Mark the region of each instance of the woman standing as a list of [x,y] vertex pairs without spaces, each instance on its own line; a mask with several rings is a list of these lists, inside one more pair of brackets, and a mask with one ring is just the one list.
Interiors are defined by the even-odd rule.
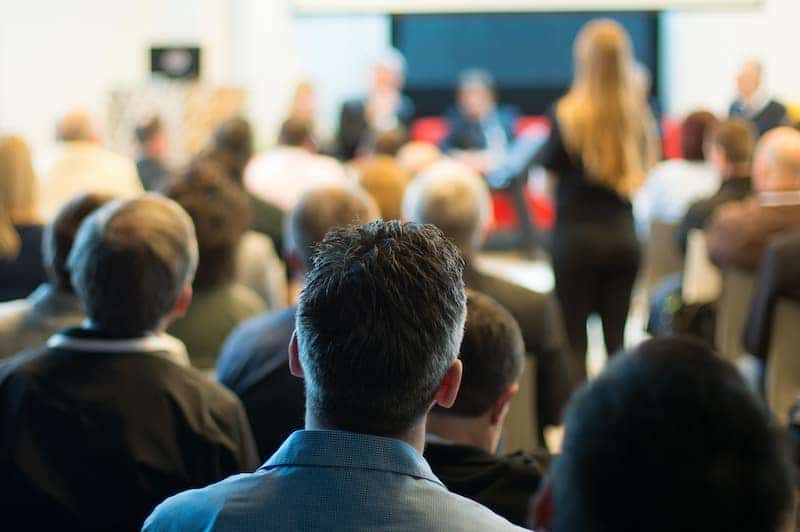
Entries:
[[632,55],[628,34],[617,22],[603,19],[590,22],[580,32],[574,45],[575,77],[570,91],[558,101],[551,116],[552,128],[549,138],[535,159],[557,179],[556,198],[557,219],[552,236],[552,256],[557,295],[562,307],[568,336],[573,352],[573,368],[576,379],[585,380],[587,341],[586,320],[594,312],[601,317],[607,352],[613,353],[623,347],[624,330],[640,257],[630,199],[642,182],[646,172],[656,160],[658,149],[654,120],[645,103],[633,86]]
[[35,196],[36,184],[29,149],[21,138],[9,136],[0,138],[0,301],[6,301],[25,297],[46,280],[41,250],[43,227],[39,220]]

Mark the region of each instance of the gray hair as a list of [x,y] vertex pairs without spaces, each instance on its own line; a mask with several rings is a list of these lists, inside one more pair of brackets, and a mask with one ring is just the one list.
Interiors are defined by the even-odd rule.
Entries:
[[82,303],[88,319],[103,332],[117,336],[132,337],[155,331],[172,310],[183,289],[192,283],[198,260],[198,248],[193,224],[187,213],[174,201],[149,193],[133,199],[113,201],[91,214],[80,227],[67,261],[73,286]]
[[395,48],[388,48],[382,52],[379,56],[375,58],[374,67],[382,67],[402,75],[405,73],[407,64],[403,54]]
[[451,160],[444,160],[432,164],[410,183],[405,193],[403,205],[403,215],[406,220],[418,223],[436,225],[461,249],[462,253],[468,254],[480,247],[484,231],[491,215],[490,191],[481,176],[464,164]]

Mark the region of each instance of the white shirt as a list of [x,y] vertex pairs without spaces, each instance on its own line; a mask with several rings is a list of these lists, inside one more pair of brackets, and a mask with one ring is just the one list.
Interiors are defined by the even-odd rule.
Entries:
[[333,158],[311,153],[300,147],[279,146],[254,158],[248,165],[245,171],[244,182],[247,189],[261,199],[272,203],[287,211],[291,210],[306,191],[321,185],[348,183],[344,167]]
[[135,165],[132,160],[107,150],[97,144],[89,142],[67,142],[61,144],[56,151],[39,165],[39,190],[40,212],[44,220],[51,221],[62,206],[78,194],[87,193],[102,193],[122,197],[129,197],[142,193],[143,189]]
[[681,159],[674,159],[659,163],[650,172],[646,178],[644,185],[634,199],[634,213],[639,234],[643,237],[649,236],[650,223],[655,222],[674,224],[679,223],[692,203],[712,195],[719,189],[720,177],[714,168],[702,161],[689,161]]

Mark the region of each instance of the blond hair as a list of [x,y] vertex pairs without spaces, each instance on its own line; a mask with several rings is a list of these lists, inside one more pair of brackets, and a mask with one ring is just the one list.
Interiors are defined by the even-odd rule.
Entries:
[[13,136],[0,138],[0,259],[12,260],[16,258],[19,252],[20,244],[19,235],[14,225],[16,217],[22,215],[29,216],[35,212],[36,205],[35,196],[35,177],[32,166],[30,152],[27,145],[21,138]]
[[403,196],[410,179],[403,169],[397,163],[393,157],[381,155],[373,158],[363,165],[359,181],[364,190],[375,200],[378,206],[383,220],[402,220],[402,208]]
[[579,157],[591,178],[615,191],[623,197],[630,197],[642,183],[647,170],[656,162],[658,150],[655,122],[644,98],[634,88],[633,62],[629,38],[623,27],[612,20],[600,19],[587,23],[576,38],[574,50],[575,76],[571,89],[557,104],[557,119],[563,131],[565,144],[569,152]]

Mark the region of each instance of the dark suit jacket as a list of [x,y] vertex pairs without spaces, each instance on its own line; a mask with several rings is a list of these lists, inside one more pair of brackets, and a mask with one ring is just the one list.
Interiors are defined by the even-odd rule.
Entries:
[[767,131],[773,128],[790,124],[785,106],[774,100],[770,100],[764,108],[757,114],[753,116],[747,114],[742,103],[737,100],[731,104],[729,111],[730,117],[738,117],[746,119],[753,123],[759,136],[763,135]]
[[768,247],[762,260],[751,305],[746,324],[744,344],[749,353],[765,361],[769,351],[774,307],[779,298],[785,297],[800,300],[800,232],[793,232],[774,239]]
[[778,234],[800,228],[800,205],[770,206],[763,206],[756,196],[745,201],[728,203],[717,210],[707,228],[706,235],[710,259],[721,269],[733,267],[749,272],[755,272],[770,240]]
[[[365,116],[366,104],[366,98],[345,101],[340,110],[339,127],[336,137],[337,153],[339,158],[346,161],[354,158],[361,143],[365,141],[371,132]],[[401,95],[401,102],[397,114],[397,119],[404,127],[409,127],[414,117],[415,109],[413,102],[406,95]]]
[[291,433],[304,427],[305,402],[303,381],[289,374],[288,349],[295,322],[295,309],[291,308],[254,317],[238,326],[231,334],[223,346],[217,362],[217,379],[239,396],[251,421],[254,436],[262,461],[270,457]]
[[527,526],[527,519],[530,500],[537,491],[546,470],[548,460],[545,453],[533,454],[516,453],[506,456],[493,456],[478,448],[464,445],[453,445],[428,442],[426,446],[424,456],[430,465],[434,474],[441,480],[450,491],[473,500],[481,504],[519,526]]
[[[448,135],[441,145],[443,151],[456,150],[482,150],[487,148],[487,139],[482,124],[468,119],[458,108],[452,108],[446,115],[450,130]],[[502,106],[496,109],[491,119],[496,120],[506,135],[506,140],[509,144],[515,137],[515,127],[519,114],[514,108]]]
[[752,193],[752,185],[750,177],[737,177],[728,179],[722,182],[717,192],[711,197],[695,202],[690,206],[676,231],[675,236],[676,243],[682,254],[686,253],[689,232],[693,229],[704,229],[706,224],[718,207],[729,202],[743,200]]
[[[0,367],[0,513],[11,530],[139,530],[148,514],[165,498],[190,488],[199,488],[241,472],[252,472],[259,465],[245,412],[235,396],[194,369],[181,367],[156,352],[87,352],[68,347],[44,348],[8,358]],[[102,339],[98,332],[70,328],[61,335],[87,342]]]
[[468,263],[464,271],[464,281],[467,287],[489,295],[506,308],[519,323],[527,353],[537,359],[537,398],[540,429],[547,425],[557,425],[561,423],[562,411],[571,393],[572,384],[569,378],[565,336],[560,308],[554,298],[549,294],[538,293],[502,279],[480,272]]

